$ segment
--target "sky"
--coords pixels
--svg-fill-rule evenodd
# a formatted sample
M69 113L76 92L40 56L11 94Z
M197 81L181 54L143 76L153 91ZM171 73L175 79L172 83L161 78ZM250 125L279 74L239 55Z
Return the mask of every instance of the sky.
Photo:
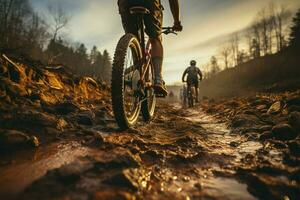
M293 11L300 8L300 0L179 0L181 9L181 20L184 28L183 32L179 33L177 36L173 35L164 36L163 40L165 51L163 71L165 80L167 84L172 84L180 81L184 70L192 59L196 60L200 68L209 61L212 55L216 55L220 47L224 42L224 38L232 33L243 29L251 23L260 9L266 6L271 2L285 5ZM42 15L47 16L47 10L50 5L54 7L58 5L62 7L70 19L69 23L64 33L66 36L74 41L84 43L90 49L94 44L101 50L107 49L113 56L114 50L119 38L123 35L123 30L119 14L118 13L117 0L31 0L35 10ZM173 23L172 17L167 0L161 0L165 9L164 14L164 26L171 26Z

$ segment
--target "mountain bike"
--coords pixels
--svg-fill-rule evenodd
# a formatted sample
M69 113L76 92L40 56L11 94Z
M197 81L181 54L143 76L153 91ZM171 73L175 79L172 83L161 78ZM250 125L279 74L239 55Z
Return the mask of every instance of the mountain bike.
M153 118L155 111L157 94L155 95L153 86L154 84L154 71L151 59L151 45L149 41L146 42L145 33L144 16L151 13L149 10L143 7L132 7L129 12L136 17L138 22L138 35L134 35L129 33L125 34L119 41L116 48L114 58L112 70L111 88L112 106L116 122L121 129L128 129L136 123L141 113L144 121L149 121ZM171 27L165 27L162 31L163 34L168 34L172 33L176 34Z
M187 81L184 82L187 84L187 99L188 107L191 108L195 106L196 96L196 89L194 85L192 85L189 87L187 83Z

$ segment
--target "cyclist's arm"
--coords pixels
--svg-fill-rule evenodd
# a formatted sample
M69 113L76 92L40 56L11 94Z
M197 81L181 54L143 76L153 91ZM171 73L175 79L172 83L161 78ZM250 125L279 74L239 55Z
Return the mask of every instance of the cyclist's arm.
M200 69L199 68L198 73L200 77L201 82L203 79L203 75Z
M183 74L182 78L182 82L186 81L185 80L185 76L187 75L188 69L186 69Z
M178 0L169 0L170 7L173 17L174 21L174 25L178 25L178 23L181 27L180 17L180 13L179 2Z

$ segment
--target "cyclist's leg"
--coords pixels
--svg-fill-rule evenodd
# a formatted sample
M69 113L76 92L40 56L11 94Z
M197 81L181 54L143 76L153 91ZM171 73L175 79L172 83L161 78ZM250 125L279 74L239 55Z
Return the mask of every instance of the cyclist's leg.
M195 80L194 83L195 88L196 102L197 104L199 101L199 84L198 80Z
M187 95L189 99L190 97L190 96L192 93L192 84L189 80L187 83Z
M156 92L163 95L167 95L168 93L166 87L165 87L162 75L162 68L164 52L162 42L161 36L162 24L163 17L161 3L160 5L160 0L156 0L152 1L146 1L146 3L145 4L152 14L145 16L145 20L146 32L150 39L150 40L152 47L152 61L154 69L155 77L155 84Z
M132 0L118 0L119 13L120 13L122 21L122 24L125 32L127 33L131 33L137 36L138 35L137 18L130 14L130 7L134 6L134 4Z

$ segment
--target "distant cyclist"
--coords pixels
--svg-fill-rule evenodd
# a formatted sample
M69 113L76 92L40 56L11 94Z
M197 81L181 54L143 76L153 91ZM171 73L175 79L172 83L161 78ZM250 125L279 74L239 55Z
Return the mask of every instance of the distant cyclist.
M195 60L193 60L190 62L190 66L184 71L182 78L182 81L185 82L185 78L187 74L187 81L188 91L190 91L192 86L196 87L195 88L196 94L196 100L197 104L199 102L198 91L199 80L202 80L203 78L203 76L201 70L195 65L197 64Z

